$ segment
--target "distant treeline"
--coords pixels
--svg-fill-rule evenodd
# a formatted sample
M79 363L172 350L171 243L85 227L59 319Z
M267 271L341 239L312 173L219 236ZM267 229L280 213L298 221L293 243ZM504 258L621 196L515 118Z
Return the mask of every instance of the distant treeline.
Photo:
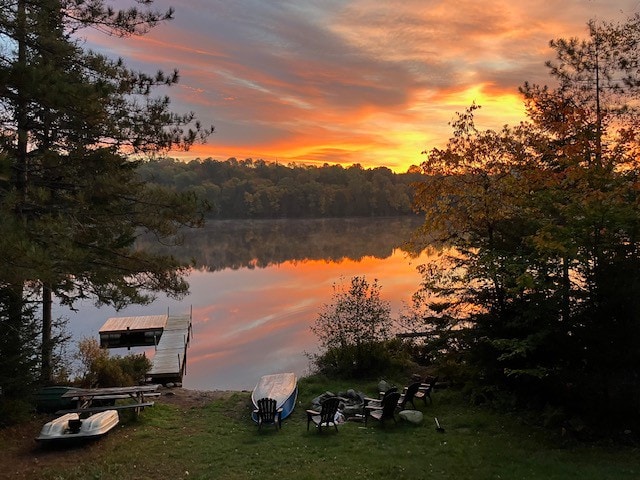
M345 168L339 165L308 166L296 165L285 165L250 159L240 161L234 158L223 161L208 159L185 162L173 159L162 159L145 162L138 170L145 181L171 187L179 191L192 190L211 205L210 217L224 219L261 218L308 218L364 216L375 217L406 215L412 213L413 184L422 178L418 168L413 167L406 173L396 173L385 167L366 169L358 164Z

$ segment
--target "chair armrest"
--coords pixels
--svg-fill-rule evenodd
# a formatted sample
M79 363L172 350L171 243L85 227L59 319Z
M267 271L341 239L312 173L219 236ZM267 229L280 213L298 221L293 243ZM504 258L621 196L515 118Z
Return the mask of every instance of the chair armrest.
M368 398L364 398L363 408L369 408L367 407L377 408L381 408L382 405L381 400L377 399Z
M382 410L382 406L377 406L367 405L363 408L365 408L365 412L370 411L378 410Z
M320 412L319 412L312 410L306 410L307 415L310 416L316 415L320 415Z

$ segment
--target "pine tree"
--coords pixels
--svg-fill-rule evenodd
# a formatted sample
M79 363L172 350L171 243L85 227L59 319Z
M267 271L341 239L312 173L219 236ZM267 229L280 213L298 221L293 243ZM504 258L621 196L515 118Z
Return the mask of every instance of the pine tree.
M640 425L636 404L640 395L635 368L640 359L636 345L640 337L639 306L640 290L640 203L638 178L640 73L639 69L640 15L620 25L590 22L588 39L553 40L557 58L547 64L556 87L525 84L522 88L530 122L498 132L475 130L472 109L459 117L447 149L431 151L422 168L432 177L419 191L416 204L427 213L423 232L434 235L456 248L448 271L425 268L425 289L441 299L432 303L438 316L455 320L466 348L465 366L474 366L474 379L492 393L501 388L528 404L555 403L594 420Z
M78 298L91 298L120 307L131 302L148 302L150 292L161 291L178 296L185 294L184 267L173 258L157 256L133 248L137 236L146 231L166 240L175 237L179 225L199 226L201 205L192 194L179 195L147 186L138 180L136 170L142 156L177 148L188 148L194 142L205 138L212 131L201 127L192 113L180 116L171 112L168 97L153 97L154 87L175 85L178 73L149 75L128 69L121 59L114 60L82 48L80 32L88 26L116 36L142 35L159 23L171 19L173 12L152 11L150 1L137 2L143 6L119 11L104 1L50 0L5 2L0 17L0 39L4 49L0 58L0 92L2 132L0 152L12 169L8 181L0 185L0 213L6 234L0 240L0 254L3 270L0 287L11 294L6 296L10 321L17 325L22 322L22 306L29 291L40 291L43 307L41 366L43 379L49 380L51 369L51 300L54 295L71 306Z

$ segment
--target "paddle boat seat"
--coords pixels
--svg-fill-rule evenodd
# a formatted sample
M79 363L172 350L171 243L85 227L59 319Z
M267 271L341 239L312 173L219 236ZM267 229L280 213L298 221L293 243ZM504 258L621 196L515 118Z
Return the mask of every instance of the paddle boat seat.
M281 428L282 416L283 408L276 408L276 400L271 398L261 398L256 402L258 408L253 411L257 419L259 430L263 424L273 424L277 429Z

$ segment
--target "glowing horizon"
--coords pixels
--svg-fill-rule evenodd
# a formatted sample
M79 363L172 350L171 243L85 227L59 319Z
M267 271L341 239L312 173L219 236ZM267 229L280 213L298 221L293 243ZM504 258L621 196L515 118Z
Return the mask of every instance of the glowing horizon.
M451 133L448 123L473 102L483 107L477 116L478 127L495 129L524 120L524 109L517 89L525 82L550 83L544 63L554 56L547 43L554 38L585 37L589 19L620 22L640 11L638 0L601 0L533 1L521 4L499 0L481 4L467 0L412 0L377 2L370 0L332 0L320 3L308 0L263 2L258 0L191 0L176 6L175 20L157 27L144 37L118 39L89 32L88 45L112 56L122 56L130 67L149 72L179 68L182 81L168 92L175 112L193 111L204 125L215 125L216 131L205 145L195 145L189 152L171 151L168 156L185 160L210 157L219 160L249 158L300 164L361 164L364 168L385 166L399 172L422 162L420 151L444 146ZM171 6L170 0L156 0L153 7L162 10Z

